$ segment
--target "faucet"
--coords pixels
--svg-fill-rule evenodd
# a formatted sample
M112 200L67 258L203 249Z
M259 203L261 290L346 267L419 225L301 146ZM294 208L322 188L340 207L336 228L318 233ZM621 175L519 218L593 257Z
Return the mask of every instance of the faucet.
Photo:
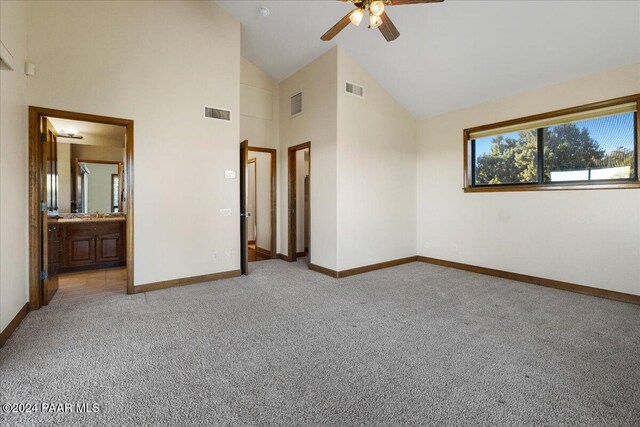
M100 213L101 212L97 211L93 214L95 215L95 219L98 219L100 215Z

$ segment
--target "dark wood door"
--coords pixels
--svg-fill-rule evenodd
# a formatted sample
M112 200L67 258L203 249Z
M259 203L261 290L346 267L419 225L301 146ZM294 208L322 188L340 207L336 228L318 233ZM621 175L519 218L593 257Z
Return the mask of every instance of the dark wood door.
M62 246L61 227L53 221L48 224L48 274L53 277L57 277L59 273L62 261Z
M240 180L240 235L241 239L240 246L241 270L241 274L248 274L248 232L247 209L247 174L248 152L248 141L246 140L240 143L240 165L239 170Z
M58 284L57 269L55 265L50 267L50 255L51 249L49 243L50 232L49 228L49 214L57 211L58 196L57 149L57 132L53 126L47 118L42 118L40 125L41 154L40 175L41 203L41 249L41 281L42 303L46 306L58 289ZM51 257L55 256L52 252Z

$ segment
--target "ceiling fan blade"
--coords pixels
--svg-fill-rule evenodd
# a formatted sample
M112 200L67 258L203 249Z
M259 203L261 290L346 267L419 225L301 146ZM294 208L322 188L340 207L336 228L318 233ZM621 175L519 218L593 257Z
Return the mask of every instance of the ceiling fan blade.
M350 16L353 11L352 10L340 20L324 34L320 37L324 41L328 41L334 38L336 35L350 24Z
M407 5L414 4L431 3L436 3L445 1L443 0L388 0L390 5L394 6L397 5Z
M401 35L387 14L384 11L381 16L383 24L378 27L380 31L387 41L390 42L396 39Z

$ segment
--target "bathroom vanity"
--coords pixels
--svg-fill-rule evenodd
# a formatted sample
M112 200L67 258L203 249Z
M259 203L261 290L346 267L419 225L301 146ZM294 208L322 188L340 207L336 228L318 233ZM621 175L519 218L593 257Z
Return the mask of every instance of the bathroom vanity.
M124 215L119 217L70 219L62 218L50 218L48 222L48 259L49 275L67 272L124 266L126 262L125 252L126 224Z

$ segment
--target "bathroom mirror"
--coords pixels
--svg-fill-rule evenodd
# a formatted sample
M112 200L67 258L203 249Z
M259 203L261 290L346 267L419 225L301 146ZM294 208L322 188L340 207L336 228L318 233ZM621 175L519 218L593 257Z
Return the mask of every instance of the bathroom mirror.
M75 167L76 198L75 199L76 213L89 213L98 212L102 213L113 212L120 212L120 201L121 197L119 189L120 176L122 172L122 163L118 162L84 160L74 159Z

